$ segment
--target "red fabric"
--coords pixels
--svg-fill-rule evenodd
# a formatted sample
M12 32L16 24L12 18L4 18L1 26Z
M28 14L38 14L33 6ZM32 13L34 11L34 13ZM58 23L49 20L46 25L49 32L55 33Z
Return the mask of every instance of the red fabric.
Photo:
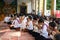
M56 12L56 18L60 18L60 11L58 9Z

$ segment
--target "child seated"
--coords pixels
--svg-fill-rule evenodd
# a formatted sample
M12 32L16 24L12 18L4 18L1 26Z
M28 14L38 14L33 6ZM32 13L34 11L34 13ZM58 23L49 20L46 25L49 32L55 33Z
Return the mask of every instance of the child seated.
M32 34L33 30L33 27L32 16L28 16L27 23L27 29L30 34Z
M14 16L14 19L11 26L10 25L10 29L13 29L18 30L16 29L20 30L20 20L17 20L17 16Z
M33 22L34 30L32 31L37 32L38 32L38 27L35 25L38 25L38 20L36 15L34 16L33 17Z
M25 31L26 27L27 18L23 15L21 17L20 15L20 20L21 24L20 22L20 28L23 30L21 31Z
M11 24L11 17L9 15L6 15L5 19L4 17L4 23Z
M50 22L49 25L48 33L49 33L51 38L53 39L55 34L59 34L60 33L57 28L56 25L56 23L54 22ZM52 38L51 36L52 34Z

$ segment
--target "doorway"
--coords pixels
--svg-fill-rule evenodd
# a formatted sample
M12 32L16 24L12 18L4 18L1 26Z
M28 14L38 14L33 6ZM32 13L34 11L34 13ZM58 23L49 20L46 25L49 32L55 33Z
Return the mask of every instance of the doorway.
M27 14L27 5L24 4L26 3L22 3L22 5L20 5L20 14L25 14L23 15Z

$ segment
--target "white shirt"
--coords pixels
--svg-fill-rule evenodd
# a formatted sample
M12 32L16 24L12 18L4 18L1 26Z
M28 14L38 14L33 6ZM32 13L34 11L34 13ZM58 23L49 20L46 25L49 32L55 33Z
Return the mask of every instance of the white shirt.
M40 35L45 36L43 37L48 38L48 34L47 27L45 24L42 29L39 31L41 31Z
M32 31L37 32L38 32L38 27L34 26L34 30Z
M29 30L33 30L33 24L31 20L30 22L28 22L27 30L28 29Z
M24 20L24 22L27 22L27 17L25 17Z
M5 17L4 21L6 22L10 22L10 18L12 17Z
M20 26L19 22L15 19L14 21L13 19L12 25L16 28L20 27Z
M34 26L34 30L32 31L37 32L38 32L38 27L36 26ZM38 24L38 22L34 23L37 24Z
M18 16L17 19L18 20L19 20Z
M24 19L20 25L21 28L24 29L26 28L26 22L28 22Z
M44 23L45 24L48 26L49 26L49 21L45 20Z

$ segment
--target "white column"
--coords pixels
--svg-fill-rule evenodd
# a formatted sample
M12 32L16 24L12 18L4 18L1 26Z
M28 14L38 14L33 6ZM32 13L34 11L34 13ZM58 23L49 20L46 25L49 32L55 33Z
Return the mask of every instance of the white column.
M40 0L38 0L38 12L40 12Z
M17 0L17 13L20 13L20 2L21 1Z
M40 10L40 15L42 15L43 9L44 2L43 1L45 0L40 0L40 6L39 10L40 8L39 12Z
M46 8L47 4L47 0L45 0L44 4L45 2L44 7L44 15L46 15L47 7Z
M54 0L54 16L56 12L56 0Z
M27 5L27 13L31 13L32 12L31 3L32 2L28 2Z
M36 16L38 13L38 0L36 0L36 5L35 3L36 7L35 5L36 9L35 8L36 11Z
M32 10L35 10L35 0L31 0L31 4Z

